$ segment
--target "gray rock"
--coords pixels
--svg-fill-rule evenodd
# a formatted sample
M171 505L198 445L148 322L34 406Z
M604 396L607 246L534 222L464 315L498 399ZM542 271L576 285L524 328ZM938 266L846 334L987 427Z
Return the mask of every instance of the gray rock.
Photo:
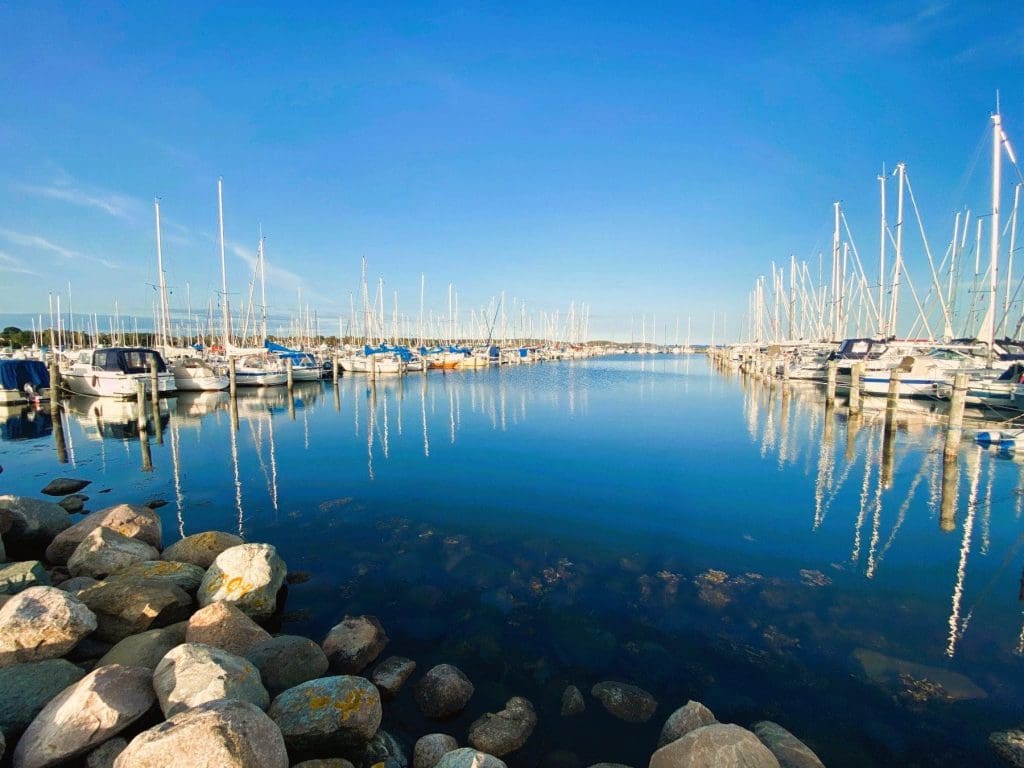
M68 569L72 576L87 576L102 579L133 563L159 558L159 552L153 547L145 543L128 537L108 528L98 526L81 541L67 561Z
M469 748L461 748L450 752L441 757L434 768L507 768L506 764L497 757Z
M0 495L0 510L6 510L10 526L9 530L4 533L4 539L8 545L44 546L52 539L71 525L70 515L61 507L55 503L31 498L11 495Z
M735 725L712 724L698 728L656 751L650 761L649 768L779 768L778 761L768 748L761 743L753 733Z
M439 719L455 714L464 708L473 694L475 688L464 673L455 666L447 664L440 664L429 670L417 683L414 689L414 697L422 713L428 717Z
M1024 729L1011 729L1005 731L995 732L990 735L988 740L990 745L1001 759L1014 768L1024 768Z
M504 709L495 714L487 713L471 724L468 738L470 745L479 750L498 757L502 757L521 748L526 742L537 723L537 716L531 703L523 697L513 697L507 701Z
M97 628L97 617L76 597L53 587L31 587L13 596L0 607L0 667L23 662L38 661L63 655L72 649L78 642Z
M636 686L614 681L603 681L593 686L591 694L598 699L607 711L615 717L627 722L638 723L646 722L652 717L658 706L657 702L651 694Z
M49 562L57 564L65 564L81 542L97 528L105 528L116 532L128 538L143 542L159 550L162 540L160 519L153 511L143 506L128 504L118 504L88 515L77 523L58 534L48 546L46 552L46 557Z
M231 534L217 531L209 531L186 537L168 546L163 555L164 559L194 564L204 569L208 569L219 555L227 549L243 544L243 539Z
M169 651L185 642L186 623L181 622L162 628L150 630L126 637L111 648L97 663L97 667L112 664L119 664L154 669Z
M659 748L676 740L697 728L716 723L716 719L712 712L702 704L691 700L685 705L674 711L668 718L663 727L657 744Z
M331 666L331 670L343 674L356 674L363 671L380 653L388 642L387 635L376 616L347 616L329 631L322 645Z
M95 613L98 625L96 632L99 639L116 643L131 635L186 620L191 612L192 600L184 591L172 585L145 581L139 582L112 577L78 593L78 597Z
M117 758L124 750L127 746L127 742L124 738L116 737L104 743L92 751L88 756L86 760L86 768L112 768Z
M81 512L84 508L85 503L89 497L81 494L72 494L56 502L70 514L75 514Z
M166 717L171 717L185 710L217 699L234 699L251 703L265 710L271 701L269 695L263 686L257 669L249 661L221 649L196 643L185 643L169 651L153 671L152 681L160 706Z
M574 685L569 685L564 691L562 696L560 713L562 717L566 717L576 715L585 711L585 702L579 689Z
M371 673L370 680L378 687L385 698L394 698L417 667L416 662L403 657L393 656L387 658L375 667Z
M42 661L21 664L0 668L0 731L13 738L23 732L48 702L63 690L81 679L85 673L77 666L63 659L51 659Z
M17 562L0 566L0 594L15 594L33 586L51 586L50 576L39 560Z
M413 755L413 768L434 768L444 755L457 749L458 744L455 738L447 734L436 733L423 736L415 743Z
M173 584L188 593L194 594L197 590L205 573L203 569L191 564L164 560L134 562L116 571L112 574L127 579L148 580Z
M355 766L362 768L409 768L409 763L405 751L397 739L381 728L369 741L354 748L347 748L344 752L345 757Z
M231 603L218 602L201 609L192 615L188 622L186 633L186 642L203 644L219 648L240 656L245 656L254 648L271 639L271 635Z
M814 752L785 728L771 721L761 721L753 725L752 730L762 742L774 755L782 768L824 768L823 764Z
M90 484L91 481L69 478L56 478L48 483L41 491L42 494L53 496L66 496L81 490Z
M64 591L75 594L99 583L95 578L84 576L80 576L64 580L55 586Z
M378 690L366 679L353 676L335 676L311 680L285 691L274 699L268 713L281 730L287 745L296 750L327 750L359 745L371 739L379 729L382 713Z
M278 592L284 583L287 573L287 566L270 544L241 544L223 551L208 569L198 592L198 603L204 607L218 601L234 603L241 611L256 618L269 617L276 609Z
M115 768L195 768L201 755L204 765L220 768L288 768L288 758L281 732L264 712L248 702L227 699L212 702L187 710L136 736L115 762Z
M14 768L48 768L88 751L119 733L149 710L154 702L149 670L111 665L96 670L66 689L44 707L20 739L14 754Z
M264 685L272 697L304 682L322 677L327 673L329 665L323 650L314 642L304 637L285 635L281 635L269 639L249 651L246 656L259 670Z

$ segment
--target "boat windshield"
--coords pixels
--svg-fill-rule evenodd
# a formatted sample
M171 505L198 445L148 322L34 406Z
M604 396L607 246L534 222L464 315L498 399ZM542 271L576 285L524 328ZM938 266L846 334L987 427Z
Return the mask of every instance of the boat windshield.
M93 365L102 370L132 374L149 373L152 360L156 360L157 372L165 372L166 368L160 355L154 350L142 348L112 348L95 351L93 357Z

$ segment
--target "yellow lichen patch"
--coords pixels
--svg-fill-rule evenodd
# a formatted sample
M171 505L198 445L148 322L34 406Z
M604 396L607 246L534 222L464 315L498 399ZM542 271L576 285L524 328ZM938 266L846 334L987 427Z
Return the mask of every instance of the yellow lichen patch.
M350 717L361 709L365 698L363 691L356 689L351 691L342 699L335 700L333 707L340 712L343 721L347 721Z
M310 709L321 709L327 706L330 702L330 697L325 695L310 695L308 699L308 705Z

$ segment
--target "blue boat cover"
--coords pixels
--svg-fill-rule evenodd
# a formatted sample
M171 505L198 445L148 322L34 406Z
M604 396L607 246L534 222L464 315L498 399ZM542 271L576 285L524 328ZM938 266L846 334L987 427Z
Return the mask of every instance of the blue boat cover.
M26 383L30 383L37 390L50 387L49 374L46 365L38 360L2 359L0 363L0 386L5 389L21 391Z

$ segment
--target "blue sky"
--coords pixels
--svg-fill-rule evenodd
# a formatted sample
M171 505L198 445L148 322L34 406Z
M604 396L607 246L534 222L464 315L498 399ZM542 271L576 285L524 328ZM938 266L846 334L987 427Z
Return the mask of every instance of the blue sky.
M0 314L46 311L48 293L73 285L75 310L109 315L117 298L123 314L149 315L156 272L152 199L161 197L165 263L175 305L183 306L186 283L199 307L218 289L216 179L223 175L232 304L246 294L260 222L266 235L272 313L293 313L298 289L327 324L348 313L350 291L359 297L360 258L366 257L371 282L383 276L388 303L397 289L402 313L418 314L420 272L426 274L428 308L445 313L450 282L456 285L463 317L504 291L510 314L514 297L530 309L567 312L571 301L591 306L591 336L627 338L643 313L674 337L675 318L692 316L695 341L708 338L712 312L727 313L734 336L754 278L793 253L805 259L830 246L832 201L842 199L861 251L874 257L877 247L877 173L906 160L930 235L942 251L958 207L986 210L988 151L983 143L997 87L1011 141L1024 125L1024 12L1010 4L898 2L835 8L825 4L532 4L257 4L40 4L0 4Z

